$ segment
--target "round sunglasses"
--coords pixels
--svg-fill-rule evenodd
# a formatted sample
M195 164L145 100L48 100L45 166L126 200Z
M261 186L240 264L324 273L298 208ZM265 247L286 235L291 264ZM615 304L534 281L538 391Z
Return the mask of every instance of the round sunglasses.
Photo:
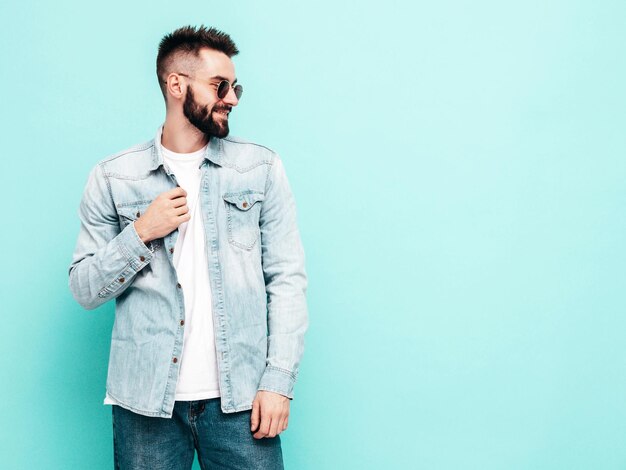
M220 81L217 87L217 95L219 99L224 99L227 95L231 87L234 91L236 98L239 100L243 92L243 87L239 84L232 86L229 81L224 79L225 80ZM182 73L178 73L178 75L181 75L191 79L196 79L198 78ZM207 80L200 80L203 81Z

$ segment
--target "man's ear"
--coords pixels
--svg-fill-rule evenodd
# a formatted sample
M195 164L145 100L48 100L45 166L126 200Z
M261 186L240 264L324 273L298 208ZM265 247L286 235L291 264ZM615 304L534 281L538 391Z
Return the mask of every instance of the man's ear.
M166 79L166 89L168 94L173 98L177 100L181 100L184 95L184 88L185 86L182 81L179 75L174 73L170 73Z

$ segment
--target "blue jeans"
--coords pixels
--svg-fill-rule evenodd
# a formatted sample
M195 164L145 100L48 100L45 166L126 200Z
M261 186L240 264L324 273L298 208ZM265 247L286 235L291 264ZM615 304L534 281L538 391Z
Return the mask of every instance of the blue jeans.
M201 469L283 470L283 462L280 435L270 438L255 439L250 429L251 410L233 413L223 413L220 407L220 398L202 400L175 402L172 418L149 417L137 414L116 405L112 405L115 470L191 470L196 450L198 453L198 459Z

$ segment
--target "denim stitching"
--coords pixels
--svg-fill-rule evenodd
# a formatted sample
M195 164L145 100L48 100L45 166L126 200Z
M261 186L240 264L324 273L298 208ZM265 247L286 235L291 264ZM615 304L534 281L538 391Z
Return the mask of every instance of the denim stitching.
M105 163L130 153L135 153L147 150L154 145L152 139L142 144L139 144L117 153L111 155L101 160L100 163Z
M234 169L240 173L243 173L251 170L259 166L266 164L270 164L270 161L266 160L263 160L247 167L241 167L233 163L224 162L220 162L223 167Z
M248 145L252 145L254 146L263 148L269 151L269 152L276 153L275 151L263 145L252 142L247 141L234 136L229 136L229 137L222 139L224 140L233 143Z
M256 244L259 238L258 232L257 235L252 243L248 245L238 242L233 238L232 222L232 218L231 214L234 209L232 207L233 203L226 201L227 211L227 215L228 239L231 244L247 251L251 251ZM250 213L247 209L246 213ZM252 218L252 215L247 216Z
M120 284L118 280L120 276L124 275L128 270L129 266L130 268L130 263L127 263L126 265L120 273L116 276L114 280L100 290L98 294L98 297L103 298L117 290L117 288L112 287L117 281L119 285Z

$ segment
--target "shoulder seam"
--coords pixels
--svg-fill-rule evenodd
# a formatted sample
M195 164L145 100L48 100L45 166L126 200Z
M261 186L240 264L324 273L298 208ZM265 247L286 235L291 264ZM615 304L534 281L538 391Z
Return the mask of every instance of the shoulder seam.
M115 159L126 155L132 153L144 151L149 149L154 146L154 142L152 140L141 144L139 144L106 157L100 160L99 164L103 164Z
M277 153L276 151L264 145L258 144L253 142L245 141L242 139L241 141L235 140L233 140L233 138L226 137L222 139L232 143L246 145L252 145L263 148L275 154Z

